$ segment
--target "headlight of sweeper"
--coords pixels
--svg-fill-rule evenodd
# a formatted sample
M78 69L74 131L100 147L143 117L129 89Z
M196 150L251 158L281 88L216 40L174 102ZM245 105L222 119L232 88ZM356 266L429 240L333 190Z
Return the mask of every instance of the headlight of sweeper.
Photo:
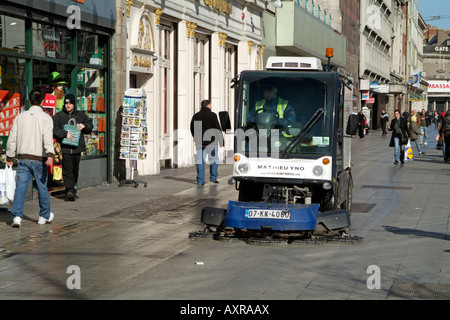
M248 163L240 163L238 166L237 171L238 169L238 173L242 174L246 174L249 171L250 167Z
M313 174L313 175L318 177L323 176L324 172L324 170L322 166L318 165L317 165L315 166L314 166L312 170Z

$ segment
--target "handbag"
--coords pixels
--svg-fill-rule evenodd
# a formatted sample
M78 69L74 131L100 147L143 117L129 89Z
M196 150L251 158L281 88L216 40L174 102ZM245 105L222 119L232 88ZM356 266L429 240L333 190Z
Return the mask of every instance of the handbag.
M442 150L443 148L443 142L442 140L438 140L437 142L436 149L438 150Z
M62 164L62 162L63 156L61 146L59 142L55 141L54 144L55 155L54 155L53 159L53 163L54 165L58 165Z
M81 133L81 131L77 129L76 119L72 118L71 118L68 123L63 126L63 129L68 132L70 132L73 137L72 140L67 139L67 137L62 140L62 144L72 146L78 146L79 141Z

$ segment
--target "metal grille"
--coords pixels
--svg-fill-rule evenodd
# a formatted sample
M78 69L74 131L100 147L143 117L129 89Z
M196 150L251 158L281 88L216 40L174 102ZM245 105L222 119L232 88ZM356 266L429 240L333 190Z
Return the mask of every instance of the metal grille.
M388 297L389 298L397 297L409 299L421 299L444 300L450 300L450 284L428 283L401 282L393 282Z

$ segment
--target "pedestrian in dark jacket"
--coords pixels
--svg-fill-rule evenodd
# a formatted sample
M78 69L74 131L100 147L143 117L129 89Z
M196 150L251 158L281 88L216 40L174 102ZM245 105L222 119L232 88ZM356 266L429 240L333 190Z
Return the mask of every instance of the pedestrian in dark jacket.
M364 131L366 128L367 122L366 118L361 110L358 115L358 130L359 136L360 138L364 138L365 134L364 135Z
M81 111L76 110L76 100L74 95L70 94L65 97L63 110L55 114L53 118L54 127L53 128L53 136L61 144L63 156L62 167L62 173L65 187L66 199L70 201L74 201L78 198L75 186L77 185L79 173L79 166L81 158L81 153L86 150L84 134L90 134L93 129L91 118ZM62 139L66 138L71 141L73 138L72 134L64 129L64 125L68 124L71 119L76 120L77 129L81 131L79 141L77 146L73 146L62 143Z
M408 130L406 119L400 116L400 111L395 109L394 114L394 120L393 118L390 125L388 128L389 131L392 131L392 135L390 143L390 147L394 147L394 155L395 159L394 164L399 164L399 159L403 165L404 163L405 146L408 142L409 135Z
M221 128L216 113L211 111L212 107L209 100L204 100L201 104L201 110L193 116L190 126L191 133L194 138L196 149L196 162L197 176L196 180L198 185L204 185L205 181L205 163L207 155L210 161L210 181L214 183L220 183L217 181L218 175L218 166L219 162L218 151L219 146L223 146L223 137Z

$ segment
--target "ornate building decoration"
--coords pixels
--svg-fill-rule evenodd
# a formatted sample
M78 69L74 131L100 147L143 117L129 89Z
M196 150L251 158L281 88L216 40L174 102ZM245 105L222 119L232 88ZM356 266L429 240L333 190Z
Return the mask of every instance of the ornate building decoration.
M219 32L219 46L220 46L224 47L226 43L226 40L228 36L226 33Z
M197 24L192 22L186 21L187 33L187 37L191 37L194 38L195 36L195 31L197 28Z
M163 12L163 10L158 8L154 10L155 16L155 25L159 25L160 23L160 19Z
M155 51L154 35L153 30L150 19L148 15L149 14L143 14L140 21L139 25L138 38L138 47L145 50L150 51Z

